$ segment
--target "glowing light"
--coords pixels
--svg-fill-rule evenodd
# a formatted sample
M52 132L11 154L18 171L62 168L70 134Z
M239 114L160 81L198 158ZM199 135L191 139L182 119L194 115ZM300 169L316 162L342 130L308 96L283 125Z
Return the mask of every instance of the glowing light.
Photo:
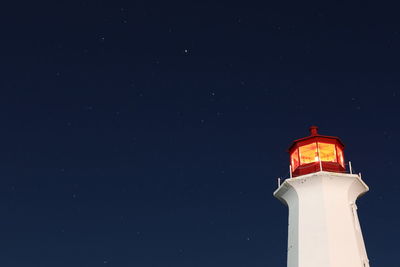
M318 145L321 161L332 162L337 162L337 159L335 146L334 144L319 142Z
M304 164L311 163L316 161L316 157L318 157L317 148L317 146L315 142L313 143L302 146L299 147L300 160L300 164Z
M297 149L292 152L290 158L291 156L291 164L293 172L299 165L299 162L298 149Z
M318 142L318 148L316 142L302 146L299 147L300 160L300 164L304 164L322 161L327 162L337 162L337 158L335 144L326 143L320 142Z
M344 166L344 160L343 153L342 148L341 150L338 146L337 149L337 153L339 161L339 163L343 168Z

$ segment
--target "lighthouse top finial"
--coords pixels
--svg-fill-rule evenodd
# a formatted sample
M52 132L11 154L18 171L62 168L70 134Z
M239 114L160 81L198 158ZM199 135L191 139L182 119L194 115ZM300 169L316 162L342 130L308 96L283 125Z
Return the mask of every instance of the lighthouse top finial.
M314 136L319 135L318 132L318 127L316 126L312 126L309 128L311 136Z

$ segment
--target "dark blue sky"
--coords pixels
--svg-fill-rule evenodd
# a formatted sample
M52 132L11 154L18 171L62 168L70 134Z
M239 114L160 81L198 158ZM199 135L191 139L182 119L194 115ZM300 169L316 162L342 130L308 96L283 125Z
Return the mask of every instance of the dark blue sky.
M133 267L237 267L286 266L287 208L271 196L276 187L276 177L287 177L289 160L286 150L293 140L308 135L308 126L318 124L321 134L340 136L346 145L345 155L372 190L359 201L359 212L371 266L396 266L400 218L398 211L400 200L400 183L398 177L400 119L400 82L399 69L400 21L396 7L368 1L309 3L294 1L259 3L223 1L116 1L76 1L45 3L25 1L2 7L0 21L2 26L0 97L1 143L0 164L0 244L2 267L93 267L98 266Z

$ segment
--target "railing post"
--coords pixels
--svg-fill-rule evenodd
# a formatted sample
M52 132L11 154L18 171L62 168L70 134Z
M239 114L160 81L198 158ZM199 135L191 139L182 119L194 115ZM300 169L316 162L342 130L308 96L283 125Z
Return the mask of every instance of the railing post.
M292 178L292 168L290 164L289 167L290 178Z
M281 178L278 178L278 189L281 185Z
M352 169L352 165L350 160L349 163L349 168L350 174L353 174Z

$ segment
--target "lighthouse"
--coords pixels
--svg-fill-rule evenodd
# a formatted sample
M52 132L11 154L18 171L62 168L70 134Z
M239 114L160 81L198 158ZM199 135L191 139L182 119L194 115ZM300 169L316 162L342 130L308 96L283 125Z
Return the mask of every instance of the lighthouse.
M287 267L369 267L369 264L357 212L356 200L370 189L361 178L361 175L353 174L351 168L347 172L344 157L344 145L338 137L319 135L317 126L311 126L310 131L310 136L295 140L289 148L290 166L290 177L281 184L274 193L275 197L288 207L289 211L287 261Z

